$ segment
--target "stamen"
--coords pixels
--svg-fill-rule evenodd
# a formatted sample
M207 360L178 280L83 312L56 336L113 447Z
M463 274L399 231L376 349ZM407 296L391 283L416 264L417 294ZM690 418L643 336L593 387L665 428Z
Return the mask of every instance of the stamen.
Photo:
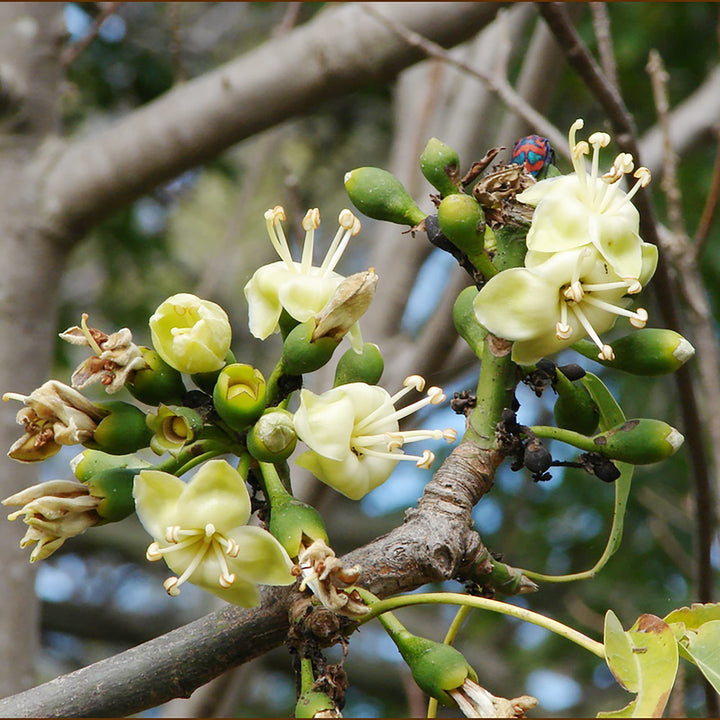
M399 452L384 452L368 448L362 451L367 456L396 461L405 461L410 460L415 462L418 467L427 468L431 465L434 460L434 454L426 449L421 456L415 456Z
M152 542L148 547L146 551L146 559L152 562L162 559L162 553L159 544L156 542Z
M635 316L630 318L630 324L636 328L640 329L644 328L647 322L648 318L648 314L646 310L642 308L638 308L636 311Z
M88 313L82 313L81 318L81 329L89 345L95 354L99 356L102 354L102 351L98 344L93 337L87 325Z
M218 536L217 540L221 545L224 549L225 553L230 557L237 558L239 553L240 547L234 539L230 538L225 538L222 536Z
M360 229L360 222L349 209L345 209L340 213L338 221L340 226L332 242L320 267L321 273L324 277L329 272L333 271L343 254L350 238L359 233Z
M435 454L428 450L425 450L423 453L422 460L416 464L417 467L425 469L430 469L435 459Z
M608 312L614 314L621 316L628 317L633 325L638 328L644 327L648 319L648 315L646 311L641 308L634 312L621 307L616 306L593 296L587 296L585 302L587 305L591 305Z
M212 535L207 535L200 541L194 540L200 546L188 566L179 578L173 577L168 578L163 585L170 596L177 596L180 592L179 587L190 578L204 558L209 547L212 541ZM170 551L177 549L179 545L165 550ZM213 527L209 523L206 527L206 533L208 527Z
M588 335L600 350L598 357L600 359L613 360L614 356L611 346L604 344L580 307L576 305L571 308L577 319L583 327Z
M221 569L221 573L218 580L220 586L226 589L232 586L236 579L236 575L230 572L227 563L226 558L220 547L219 539L216 538L216 540L212 542L212 547Z
M282 226L281 222L285 220L285 213L282 206L277 206L265 212L266 228L272 244L278 255L288 268L295 272L296 270Z
M638 280L629 278L621 281L604 283L583 283L583 290L586 292L595 292L625 288L627 289L627 294L634 294L641 291L642 287Z
M591 173L591 177L594 181L597 177L599 161L600 148L606 147L610 142L610 135L603 132L596 132L591 134L588 140L593 147L593 153Z
M413 375L405 378L403 382L403 388L390 398L390 402L394 407L397 401L414 389L420 391L424 388L425 382L424 378L418 375ZM382 417L386 406L383 405L377 408L362 420L355 425L355 431L359 433L365 428L369 426L373 423L380 417Z
M302 228L306 231L301 260L302 273L307 275L312 265L312 260L314 248L314 232L319 227L320 221L320 214L317 208L308 210L302 222Z
M563 340L568 339L572 336L572 328L569 324L561 322L557 322L556 325L556 335L557 339Z

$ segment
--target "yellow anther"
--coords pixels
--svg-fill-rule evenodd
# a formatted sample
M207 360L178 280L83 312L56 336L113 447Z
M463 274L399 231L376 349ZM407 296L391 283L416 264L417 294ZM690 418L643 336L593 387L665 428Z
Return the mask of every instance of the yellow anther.
M577 159L584 155L589 154L589 144L585 141L580 141L574 145L571 151L572 158Z
M403 386L407 388L411 387L420 392L424 390L425 384L425 379L418 375L412 375L405 378L403 382Z
M639 329L644 328L647 322L648 318L648 314L646 310L642 308L638 308L636 311L634 316L629 318L630 324Z
M353 236L359 233L361 229L361 224L358 218L348 209L343 209L339 215L338 222L341 227L346 230L350 230Z
M633 176L639 179L641 187L645 187L650 183L651 179L651 173L649 169L643 166L641 166L634 172Z
M152 562L162 559L162 553L160 550L160 545L156 542L152 542L148 547L146 551L146 559Z
M285 221L286 218L284 209L281 205L277 205L271 209L267 210L264 214L265 219L273 223Z
M610 135L604 132L595 132L589 136L588 140L590 144L594 147L606 147L610 143L611 139Z
M179 582L178 578L174 576L170 576L163 582L163 586L169 596L176 597L180 594L180 590L178 586Z
M430 404L435 405L441 404L446 398L446 397L441 388L436 386L430 387L427 392L427 395L430 399Z
M419 468L426 469L430 469L435 459L435 454L428 450L424 450L422 457L415 465Z
M320 214L318 208L312 208L314 209L309 209L303 219L302 224L303 229L307 232L318 228L320 223Z

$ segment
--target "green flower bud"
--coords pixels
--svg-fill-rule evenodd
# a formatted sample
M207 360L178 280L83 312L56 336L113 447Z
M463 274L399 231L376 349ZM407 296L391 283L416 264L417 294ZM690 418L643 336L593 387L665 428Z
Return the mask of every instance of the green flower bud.
M637 375L648 376L656 376L674 372L678 369L694 355L695 350L691 343L678 333L669 329L642 328L612 342L615 359L611 361L599 360L595 344L588 340L583 340L571 346L577 351L603 365Z
M287 552L291 559L297 558L304 545L308 546L315 540L319 539L328 542L327 534L324 523L319 513L315 508L296 499L288 494L275 500L271 506L268 528L271 534L277 539Z
M420 167L423 175L440 193L442 198L459 192L459 175L460 163L458 153L446 144L433 136L428 142L420 158Z
M471 260L483 252L484 244L485 218L483 210L473 197L463 194L453 194L443 199L438 208L438 223L443 233L452 243L466 254Z
M202 428L204 423L199 413L191 408L183 407L171 407L161 404L156 414L149 413L146 418L147 427L154 433L149 446L156 454L161 455L165 452L173 453L179 451L184 445L193 441Z
M124 385L134 397L145 404L156 406L161 403L180 404L186 391L180 372L165 362L155 350L145 347L140 348L144 360L148 367L134 371Z
M446 706L453 707L457 705L448 692L462 687L467 678L477 682L477 675L461 653L451 646L414 635L404 629L394 635L393 639L410 670L416 683L426 693Z
M417 206L398 179L385 170L373 167L361 167L348 172L345 176L344 180L347 193L356 208L369 217L403 225L416 226L424 219L425 215Z
M367 342L363 344L362 352L358 353L352 348L348 350L340 357L335 372L334 387L355 382L363 382L373 386L378 383L384 371L384 361L381 353L377 345Z
M136 406L122 401L109 401L97 405L110 413L100 421L91 439L82 444L86 447L102 451L114 455L122 455L134 452L149 445L153 432L146 426L145 413Z
M465 340L473 351L479 356L482 352L483 342L487 332L478 322L474 310L473 303L478 294L477 288L473 286L469 286L460 292L454 304L453 311L453 319L456 330L461 337Z
M247 448L251 455L259 461L272 463L284 461L291 455L295 448L297 441L297 437L294 426L292 413L278 408L273 408L267 410L258 420L249 432L246 440Z
M213 391L213 400L215 408L222 420L235 430L242 431L246 429L259 418L265 409L266 393L266 382L261 372L248 364L234 363L223 368L219 375Z
M316 325L314 318L299 325L290 332L284 342L282 356L283 366L286 374L299 375L312 372L324 366L330 359L340 340L327 336L312 340Z
M294 715L295 718L313 718L320 717L329 718L342 716L337 709L333 700L325 693L318 690L310 690L302 694L299 698L296 705Z
M683 435L673 427L660 420L643 418L630 420L610 430L593 437L594 450L609 458L638 465L658 462L674 454L682 444L684 440Z
M98 473L110 469L131 467L148 466L151 465L141 460L133 454L121 455L112 455L98 450L86 449L71 459L70 464L72 472L79 481L85 483Z
M86 483L90 491L91 496L102 499L95 509L104 522L114 522L122 520L132 514L136 510L133 498L133 484L134 478L142 468L125 468L117 467L104 470L94 475Z
M555 421L558 427L573 430L583 435L591 435L597 431L600 417L599 408L584 386L571 382L558 368L554 387L558 395L554 408Z
M200 373L195 373L191 375L191 377L196 386L211 396L222 368L217 370ZM236 359L231 350L228 351L225 357L225 365L222 367L235 363Z

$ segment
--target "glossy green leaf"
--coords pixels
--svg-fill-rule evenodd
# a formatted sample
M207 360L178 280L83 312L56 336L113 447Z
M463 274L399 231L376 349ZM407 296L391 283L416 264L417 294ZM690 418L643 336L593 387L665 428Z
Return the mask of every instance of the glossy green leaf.
M686 645L684 641L682 645L691 659L698 667L705 677L713 686L716 692L720 693L720 620L713 620L703 624L697 631L687 636L688 640Z

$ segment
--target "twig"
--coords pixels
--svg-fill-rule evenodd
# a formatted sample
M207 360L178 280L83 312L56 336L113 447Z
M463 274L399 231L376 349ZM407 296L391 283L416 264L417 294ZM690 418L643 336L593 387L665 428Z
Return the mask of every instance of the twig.
M430 57L438 59L455 66L480 80L511 110L521 117L540 134L548 138L558 154L570 158L565 135L524 100L507 82L455 58L439 45L398 23L379 12L372 6L361 2L361 7L411 46L420 50Z
M717 132L718 139L711 183L701 217L696 231L694 237L694 243L692 247L693 256L696 261L703 248L708 237L711 226L714 219L720 197L720 132Z
M667 88L668 74L665 69L662 59L658 51L654 49L649 52L649 58L646 69L650 77L656 109L663 140L663 170L661 186L666 198L669 223L678 244L678 251L687 252L689 241L684 226L681 202L681 194L678 182L677 169L677 155L673 149L670 136L669 113L670 109Z
M606 2L591 2L590 7L593 23L594 32L598 45L598 50L603 71L612 86L619 89L616 64L615 63L609 17Z
M693 468L697 521L698 600L708 602L712 600L712 582L711 549L715 526L708 456L702 438L709 428L700 422L699 403L688 367L684 366L675 374L688 449L688 456ZM584 44L570 21L563 3L537 3L538 10L548 24L565 53L568 62L576 71L606 112L614 129L619 147L639 160L634 122L617 90L608 82ZM709 399L710 407L717 407L718 396L713 392L717 382L716 375L720 360L712 318L706 296L699 284L698 293L705 312L693 314L691 318L696 337L705 343L697 348L703 392ZM681 326L674 285L669 275L666 262L660 262L654 280L656 292L665 324L679 331ZM640 215L641 233L646 240L661 245L649 192L636 195L635 203ZM706 710L712 717L718 714L717 696L707 684L706 691ZM709 429L712 447L720 447L720 433L712 422ZM697 287L699 279L695 273L691 279Z
M78 41L70 45L62 52L60 60L63 66L66 67L76 60L98 36L102 26L106 19L117 11L124 2L110 2L101 4L102 10L86 34Z

